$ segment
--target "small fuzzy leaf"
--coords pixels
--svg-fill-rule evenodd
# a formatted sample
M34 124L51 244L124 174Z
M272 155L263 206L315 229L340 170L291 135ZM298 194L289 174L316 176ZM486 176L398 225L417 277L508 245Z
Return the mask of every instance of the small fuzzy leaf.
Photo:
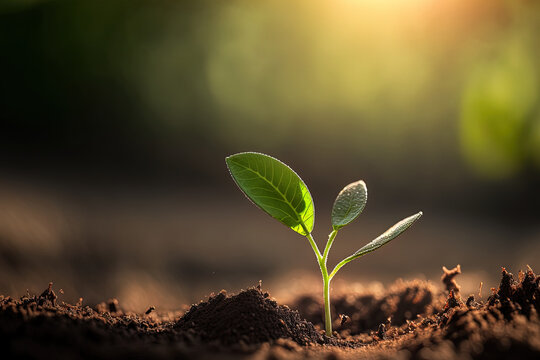
M357 258L375 250L386 244L397 237L406 230L418 219L424 214L420 212L416 214L406 218L397 223L390 228L378 237L357 251L351 256L351 260Z
M299 234L308 235L313 230L314 222L314 207L312 198L307 187L300 177L289 167L280 161L268 155L252 152L246 152L233 155L226 158L226 163L231 174L237 185L252 202L268 214L281 222Z
M337 230L347 225L359 216L365 207L367 200L367 188L365 182L361 180L360 181L354 182L346 186L338 195L334 203L331 217L334 230Z

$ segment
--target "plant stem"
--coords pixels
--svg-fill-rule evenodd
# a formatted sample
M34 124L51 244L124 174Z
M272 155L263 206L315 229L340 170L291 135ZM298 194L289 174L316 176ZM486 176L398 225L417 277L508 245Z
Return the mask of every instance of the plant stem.
M329 237L323 253L320 265L323 279L323 294L324 302L325 324L325 328L327 336L332 336L332 324L330 302L330 281L331 279L328 274L327 264L327 260L330 249L337 234L337 230L333 230L329 235Z
M352 261L351 257L349 257L343 260L335 266L331 273L330 272L329 278L332 279L341 267L342 267L349 262Z
M327 260L330 249L337 234L338 230L333 230L329 235L329 237L326 246L324 250L323 257L325 265L326 265Z
M335 230L330 234L323 254L322 255L312 235L304 227L304 229L308 235L306 235L315 254L319 265L323 279L323 294L324 302L325 324L325 329L327 336L332 336L332 323L330 307L330 282L331 278L329 277L328 270L326 264L329 251L334 239L337 234L337 230Z
M331 309L330 308L330 288L329 290L330 280L326 267L324 264L323 279L323 287L324 305L325 321L325 325L326 335L330 337L333 336L332 331Z
M307 237L314 252L320 265L322 258L322 256L314 239L312 235L305 229L307 234L309 234L305 236ZM322 272L322 267L321 270Z

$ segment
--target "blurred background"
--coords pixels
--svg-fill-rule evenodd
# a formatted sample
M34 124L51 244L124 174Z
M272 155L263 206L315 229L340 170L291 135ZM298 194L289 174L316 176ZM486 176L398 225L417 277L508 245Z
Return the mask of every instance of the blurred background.
M497 286L501 265L516 273L528 264L540 272L540 3L530 0L262 0L198 1L142 0L88 1L3 0L0 6L0 293L16 296L43 290L51 280L65 292L61 300L96 302L115 296L126 309L143 310L150 304L169 310L224 288L234 291L259 283L274 294L293 291L320 291L319 270L307 241L252 206L236 188L225 167L224 156L241 151L260 151L277 157L295 169L309 186L316 205L315 236L322 248L330 231L330 209L336 194L347 183L363 178L369 186L369 204L359 220L340 232L329 259L336 263L406 216L423 209L425 217L391 245L343 268L338 277L342 282L387 284L398 278L418 277L438 282L442 266L462 265L461 283L468 292L476 291L481 280L486 288Z

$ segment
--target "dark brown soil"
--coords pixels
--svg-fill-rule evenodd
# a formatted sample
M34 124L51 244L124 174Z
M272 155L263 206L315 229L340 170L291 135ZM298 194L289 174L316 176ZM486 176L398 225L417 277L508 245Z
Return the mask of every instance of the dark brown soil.
M451 293L444 310L432 318L435 323L427 323L426 329L423 333L415 335L410 342L401 347L410 354L410 358L425 358L427 354L447 354L454 358L468 357L475 359L540 359L540 322L538 316L540 301L539 283L540 277L535 275L530 268L526 273L520 273L520 281L515 281L514 277L503 268L501 284L493 293L486 304L477 304L471 296L467 300L468 306ZM430 318L425 320L431 322Z
M293 340L300 345L317 344L329 344L331 339L323 335L309 322L301 318L297 312L277 303L269 298L269 294L256 288L252 288L228 298L224 291L197 305L193 305L189 311L178 321L176 328L185 331L189 331L205 341L212 341L216 340L225 345L242 344L256 344L273 341L281 338Z
M387 323L389 318L392 325L399 326L404 324L409 320L415 320L418 315L429 316L438 312L444 304L444 294L434 286L424 281L399 281L388 288L387 292L381 295L373 293L367 293L356 296L341 294L331 300L332 314L342 315L338 317L334 316L334 329L345 335L355 335L378 330L379 325ZM291 306L298 309L301 315L311 322L323 329L323 304L319 296L313 295L306 295L301 297ZM347 319L342 321L344 315Z
M293 302L299 313L277 303L257 287L229 296L222 292L192 307L183 316L163 317L151 308L144 314L125 313L116 299L90 307L82 305L82 301L75 305L64 304L50 285L40 296L27 295L17 299L0 296L0 337L2 358L98 359L121 358L150 358L155 359L178 358L226 358L285 359L315 358L328 359L350 358L403 359L540 359L540 279L530 268L517 279L503 268L501 283L484 303L477 302L472 295L462 300L456 280L459 271L445 270L448 289L444 292L423 281L397 282L383 294L339 295L333 299L333 308L341 317L335 317L336 337L330 339L320 332L321 305L317 297L305 296Z
M10 297L0 296L0 338L3 358L18 358L71 359L104 359L113 358L120 354L126 357L136 357L153 356L158 353L164 344L171 344L176 338L176 334L170 330L174 326L172 322L156 320L142 315L126 314L116 308L118 304L114 300L100 304L93 308L81 304L73 305L52 301L46 290L41 296L24 296L17 300ZM185 353L185 349L177 350L173 347L167 346L171 354Z

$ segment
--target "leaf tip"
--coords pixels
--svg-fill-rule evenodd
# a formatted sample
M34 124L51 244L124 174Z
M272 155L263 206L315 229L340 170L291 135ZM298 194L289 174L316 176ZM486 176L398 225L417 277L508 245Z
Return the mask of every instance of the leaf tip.
M225 157L225 162L228 168L233 162L233 159L237 158L242 155L247 154L249 154L246 152L239 152L241 153L231 154Z
M353 188L359 186L363 187L363 188L367 189L367 186L365 182L366 181L360 180L353 182L347 185L344 189L344 190L349 188Z
M413 215L406 219L409 219L411 222L411 226L412 224L413 223L417 221L417 220L423 216L423 212L421 211L417 212L417 213Z

